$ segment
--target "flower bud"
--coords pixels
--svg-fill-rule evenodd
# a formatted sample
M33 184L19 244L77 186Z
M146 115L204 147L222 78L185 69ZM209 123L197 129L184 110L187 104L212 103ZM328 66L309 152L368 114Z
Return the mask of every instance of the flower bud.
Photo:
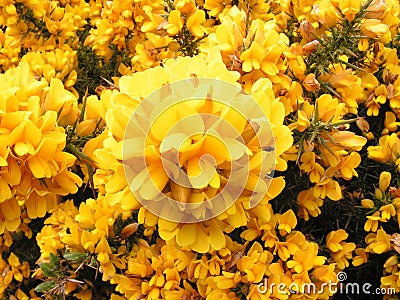
M137 223L131 223L124 227L121 232L121 237L124 239L126 239L133 234L138 230L139 224Z
M389 172L385 171L380 174L379 187L379 188L382 192L386 191L390 184L391 178L391 174Z
M176 41L171 41L168 45L168 49L175 52L178 51L179 51L180 47L180 44Z
M374 134L372 132L368 132L366 135L367 140L373 140L374 138Z
M377 39L378 39L382 42L389 42L391 38L391 36L388 25L384 24L380 20L376 19L368 19L363 22L362 23L360 27L362 34L370 38Z
M381 190L377 188L375 188L375 198L380 199L382 199L383 194Z
M315 75L316 74L311 73L307 75L303 81L303 86L306 90L310 92L317 91L320 89L320 85L318 81L316 80Z
M309 21L305 20L304 20L300 22L299 30L300 34L302 37L307 43L312 41L316 39L315 37L316 33L315 29Z
M317 48L319 44L319 42L318 40L314 40L314 41L309 42L302 47L303 55L307 56L311 54Z
M361 204L364 208L371 209L374 207L374 202L372 200L368 199L363 199L362 201L361 199Z
M367 10L368 11L366 15L367 18L372 19L382 19L385 13L387 7L388 7L385 1L386 0L373 0Z
M96 120L92 119L88 119L83 121L78 124L75 131L78 136L82 137L87 136L94 132L94 131L96 128Z

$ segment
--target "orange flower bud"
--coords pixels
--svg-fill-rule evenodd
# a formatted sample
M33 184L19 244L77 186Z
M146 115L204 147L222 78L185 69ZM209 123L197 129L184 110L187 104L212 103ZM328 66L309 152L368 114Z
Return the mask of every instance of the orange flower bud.
M310 92L314 91L318 91L320 89L320 85L318 81L316 80L315 75L316 74L310 73L305 78L303 82L303 86L306 90Z
M310 42L316 39L315 36L315 29L309 21L305 20L304 20L300 22L299 30L300 34L302 37L306 42Z
M319 41L318 40L314 40L310 42L309 42L302 47L303 55L307 56L313 52L318 46L319 45Z
M362 23L360 27L362 34L370 38L376 39L380 39L383 42L389 42L391 38L391 36L388 25L384 24L380 20L376 19L368 19L363 22Z
M121 237L124 239L126 239L133 234L138 230L139 224L137 223L131 223L124 227L121 232Z
M386 0L374 0L368 8L367 12L366 17L370 19L382 19L388 6L385 1Z

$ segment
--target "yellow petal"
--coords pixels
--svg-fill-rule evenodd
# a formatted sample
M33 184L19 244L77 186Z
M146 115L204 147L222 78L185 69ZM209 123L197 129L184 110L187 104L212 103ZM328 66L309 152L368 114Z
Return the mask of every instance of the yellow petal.
M189 246L195 243L198 238L199 240L198 233L198 225L196 224L183 224L177 234L176 239L178 245L183 247L184 246Z
M207 236L199 224L196 234L197 233L195 242L191 245L191 249L194 251L201 253L205 253L209 251L210 245L209 236Z
M210 242L211 248L212 246L214 250L219 250L225 247L226 242L225 241L225 236L222 229L218 224L218 221L214 220L213 219L210 223L209 229L210 233Z

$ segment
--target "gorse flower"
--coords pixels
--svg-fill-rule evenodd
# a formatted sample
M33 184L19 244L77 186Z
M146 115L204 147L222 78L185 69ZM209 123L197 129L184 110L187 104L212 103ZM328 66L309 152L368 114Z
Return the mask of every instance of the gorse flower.
M327 246L332 253L332 258L336 261L338 270L342 270L349 266L349 262L348 260L352 258L352 251L354 251L357 246L353 243L348 243L343 241L348 237L347 232L340 228L339 230L329 233L326 239Z
M237 114L232 110L227 110L220 104L195 100L182 103L163 112L150 129L150 137L146 143L145 155L149 177L146 179L147 170L139 171L133 181L133 187L145 200L152 200L168 186L170 190L166 193L177 201L185 203L201 203L219 193L229 175L229 164L243 156L253 153L250 159L250 178L243 188L252 192L258 188L257 172L263 167L261 159L268 153L254 155L260 150L254 142L254 138L243 133L247 121L238 119L235 125L248 145L244 146L232 139L224 137L202 120L200 113L214 114L220 118L228 120ZM139 212L139 222L151 226L158 224L159 233L168 244L176 244L202 253L223 248L225 244L224 231L232 226L236 227L243 226L246 222L246 196L242 195L235 204L217 219L197 224L187 224L159 219L142 207ZM210 76L227 80L236 85L237 73L226 70L217 51L213 50L206 56L200 56L189 59L180 59L166 62L164 68L153 69L120 79L120 93L116 97L130 97L136 101L140 101L152 91L148 88L135 89L134 85L140 77L157 76L159 79L154 88L180 79L193 78L187 83L196 86L198 77ZM163 166L161 156L167 153L171 147L176 147L179 152L179 165L186 170L191 189L171 182ZM282 142L276 150L279 156L291 145L290 131L282 124L283 115L270 119L275 124L273 130ZM253 93L256 100L267 93L272 97L263 107L265 113L269 115L272 106L282 110L282 106L275 101L268 85L268 80L254 84ZM196 127L205 134L190 135L183 132L175 135L167 134L175 124L188 117L196 121ZM108 111L105 119L112 131L116 130L114 136L119 138L106 143L115 147L119 144L130 143L130 139L123 141L120 129L128 125L128 123L117 125L117 120L111 117L113 111ZM121 171L111 176L119 181L121 191L128 188ZM95 151L97 161L101 164L106 148ZM205 155L210 155L214 158L213 162L199 159ZM131 159L140 159L140 151L136 154L132 153ZM99 185L100 176L99 172L95 177L95 183ZM177 92L172 90L172 94L164 96L174 97ZM272 162L277 161L280 166L279 158L272 158ZM186 66L189 70L182 72L182 66ZM191 65L196 65L196 70L191 70ZM235 150L233 157L231 150L232 146ZM116 165L117 169L121 170L121 166ZM218 172L214 169L215 162ZM180 148L180 141L184 142ZM113 190L118 191L114 185ZM275 196L270 193L270 198ZM206 97L212 97L212 93ZM199 210L199 214L205 213Z
M2 187L1 207L2 215L0 228L3 233L5 228L14 232L20 224L20 212L25 205L30 218L42 217L51 209L55 207L57 200L56 195L66 195L70 193L75 193L83 181L68 169L74 164L75 157L63 151L66 145L66 136L62 127L58 126L57 119L57 112L62 106L56 107L52 110L55 100L54 93L68 95L72 104L76 100L71 93L70 97L61 84L57 86L58 79L54 79L48 88L47 94L43 90L49 85L44 81L38 81L32 76L28 63L23 63L18 67L0 75L4 86L2 90L2 113L0 120L2 134L1 138L3 150L2 161L2 175L0 180Z

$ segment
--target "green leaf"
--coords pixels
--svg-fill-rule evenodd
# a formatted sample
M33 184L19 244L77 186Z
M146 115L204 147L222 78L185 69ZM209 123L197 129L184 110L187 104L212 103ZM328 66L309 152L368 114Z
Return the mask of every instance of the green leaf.
M54 266L57 269L59 269L60 261L59 257L56 255L52 253L50 253L50 264Z
M46 277L55 277L56 275L56 273L53 266L51 264L47 263L40 263L39 265L43 273Z
M88 256L88 254L87 253L71 252L69 253L65 253L63 257L67 260L72 262L73 263L79 263L85 260Z
M40 292L44 293L47 292L56 286L56 283L53 281L48 281L44 282L35 287L35 292Z

